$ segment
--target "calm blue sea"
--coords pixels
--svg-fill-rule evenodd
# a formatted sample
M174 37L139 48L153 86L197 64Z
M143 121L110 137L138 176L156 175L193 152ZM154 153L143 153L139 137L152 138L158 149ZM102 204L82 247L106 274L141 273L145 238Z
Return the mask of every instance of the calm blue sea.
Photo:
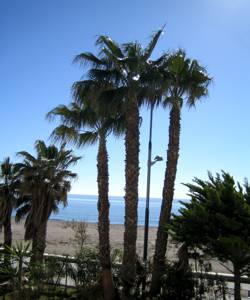
M64 208L61 206L58 213L51 215L50 219L57 220L83 220L87 222L96 223L98 219L97 202L97 196L89 195L68 195L68 206ZM124 224L124 198L111 196L110 199L110 220L111 224ZM149 226L153 227L158 226L158 222L161 203L161 199L155 198L150 198L150 217ZM140 198L139 201L138 213L139 211L138 220L138 225L144 225L145 203L145 198ZM180 207L181 207L180 200L174 200L173 205L173 213L177 214Z

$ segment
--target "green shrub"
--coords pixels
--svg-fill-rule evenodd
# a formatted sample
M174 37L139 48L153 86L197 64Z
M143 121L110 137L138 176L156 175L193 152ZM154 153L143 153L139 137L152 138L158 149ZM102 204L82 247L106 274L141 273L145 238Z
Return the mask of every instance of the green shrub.
M195 289L194 291L195 283L194 278L192 273L190 269L187 269L184 273L183 270L179 270L179 266L176 262L172 264L167 264L166 267L164 274L162 278L162 288L161 295L157 298L159 299L178 300L189 300L193 298L195 294Z

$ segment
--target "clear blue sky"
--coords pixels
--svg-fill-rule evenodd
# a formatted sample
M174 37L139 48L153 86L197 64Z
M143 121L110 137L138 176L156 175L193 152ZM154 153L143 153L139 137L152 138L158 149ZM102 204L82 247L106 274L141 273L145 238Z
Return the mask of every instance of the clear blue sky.
M94 44L97 35L105 34L120 42L137 40L145 44L152 32L166 23L166 29L154 54L156 56L169 49L184 48L189 56L196 59L207 68L208 72L214 79L213 84L210 88L210 96L197 105L196 110L183 109L180 155L176 185L175 197L184 198L186 191L180 182L190 182L194 176L205 178L207 170L214 172L224 169L231 172L239 182L250 176L250 144L249 140L250 124L249 119L250 105L249 96L250 74L250 0L178 0L172 1L130 0L126 1L108 0L103 1L99 0L86 1L78 0L45 0L41 1L27 0L1 0L0 5L0 104L1 120L0 143L0 159L10 155L16 161L15 152L22 150L33 152L34 141L38 139L47 140L54 126L45 120L45 114L58 104L67 103L71 100L70 89L73 82L79 79L83 73L82 69L72 63L74 56L84 51L96 51ZM76 151L84 157L74 170L79 174L78 181L73 184L72 193L96 194L96 147L90 147ZM109 139L110 171L110 195L124 195L124 151L123 140ZM153 155L162 155L165 159L168 140L168 120L169 112L159 109L154 116ZM145 196L148 125L148 112L143 108L142 114L140 166L141 171L139 192L141 196ZM161 197L165 165L165 161L153 166L152 172L151 191L152 196Z

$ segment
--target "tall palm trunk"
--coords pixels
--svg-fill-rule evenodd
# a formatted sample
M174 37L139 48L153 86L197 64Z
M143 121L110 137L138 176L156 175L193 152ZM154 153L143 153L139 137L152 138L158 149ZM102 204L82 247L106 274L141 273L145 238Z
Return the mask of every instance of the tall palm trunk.
M36 258L37 244L37 235L36 231L34 231L34 235L32 239L32 246L30 262L32 264L36 262Z
M125 174L126 179L125 194L125 221L124 244L124 248L122 268L123 292L123 299L131 299L130 290L134 283L136 274L136 250L137 228L138 187L139 167L139 111L135 95L132 95L126 114L125 148L126 153Z
M156 240L154 257L152 278L151 289L151 295L155 295L159 292L160 288L160 280L164 269L165 261L166 250L167 248L168 234L166 230L166 225L170 220L173 199L174 191L174 187L177 169L177 166L179 154L180 127L180 122L181 118L179 105L177 103L172 106L170 114L169 135L169 141L168 146L166 167L164 183L163 191L162 196L162 202L159 223Z
M11 247L12 243L12 237L11 220L11 211L13 210L10 210L10 211L6 217L5 221L3 225L4 229L4 245L9 246L7 247Z
M46 243L47 227L47 220L43 222L39 225L39 227L35 232L33 239L32 246L32 254L31 261L34 263L39 263L43 261L44 252L46 247Z
M11 215L12 209L11 209L5 219L5 222L3 223L4 231L4 246L12 247L12 237L11 220ZM6 265L10 263L10 257L8 253L5 253L4 258L4 262L5 260Z
M110 227L109 214L109 208L110 206L108 196L109 181L108 166L108 156L106 146L106 138L104 133L100 133L99 146L97 160L97 165L98 175L97 179L98 183L98 213L99 211L98 220L99 241L100 257L100 261L102 269L102 282L104 297L105 300L115 300L115 293L113 281L112 276L111 266L110 251L110 240L109 231Z

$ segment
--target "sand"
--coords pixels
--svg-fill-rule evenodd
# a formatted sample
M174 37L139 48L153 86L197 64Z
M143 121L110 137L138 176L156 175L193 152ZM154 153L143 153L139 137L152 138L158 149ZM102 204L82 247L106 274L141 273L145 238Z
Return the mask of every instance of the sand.
M74 255L77 249L76 243L74 242L75 234L74 230L64 221L53 221L48 221L47 234L47 243L45 252L47 253L63 255ZM123 250L123 239L124 225L111 225L110 232L111 249L119 249ZM85 245L89 247L96 247L98 244L98 237L97 224L93 223L86 223L86 236ZM16 223L13 218L12 222L13 242L19 241L23 241L24 237L24 222ZM155 227L150 227L149 230L148 257L152 257L154 251L154 247L157 230ZM144 234L144 228L140 226L138 227L137 246L137 253L142 257L143 252ZM177 259L176 254L179 246L175 243L171 242L168 244L167 259L173 261ZM214 260L212 263L213 267L213 271L227 273L229 272ZM0 245L3 241L3 231L0 234Z
M50 220L48 222L47 233L47 237L46 252L51 253L63 255L65 254L70 255L74 255L77 247L76 243L74 241L75 235L75 231L64 221L56 221ZM111 225L110 230L110 236L111 246L114 250L114 248L123 249L123 241L124 225ZM87 223L86 234L86 238L85 245L91 247L96 247L98 244L98 235L97 224L93 223ZM24 222L16 223L13 219L12 221L13 242L18 241L23 241L24 237ZM150 257L153 254L157 228L151 227L149 230L149 236L148 251ZM143 252L144 234L144 228L140 226L138 227L137 250L138 253L141 257ZM177 246L171 244L171 250L168 254L172 257L174 257L176 252ZM4 242L3 241L3 231L0 235L0 243Z

